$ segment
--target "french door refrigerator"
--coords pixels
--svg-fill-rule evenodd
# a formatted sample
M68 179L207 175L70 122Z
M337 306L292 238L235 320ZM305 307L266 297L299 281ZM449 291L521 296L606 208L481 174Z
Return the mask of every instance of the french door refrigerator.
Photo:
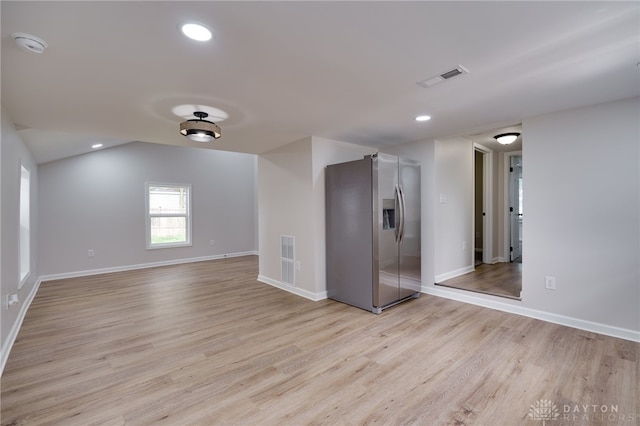
M379 153L359 160L326 166L325 173L326 227L326 273L328 298L377 313L406 299L419 297L421 285L420 162L385 154Z

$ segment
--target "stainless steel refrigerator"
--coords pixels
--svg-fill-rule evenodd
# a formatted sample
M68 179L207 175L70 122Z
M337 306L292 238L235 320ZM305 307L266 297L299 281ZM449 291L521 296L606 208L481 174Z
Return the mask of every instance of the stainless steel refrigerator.
M326 219L326 271L328 298L377 313L406 299L419 297L421 284L420 162L379 153L359 160L327 166L325 175Z

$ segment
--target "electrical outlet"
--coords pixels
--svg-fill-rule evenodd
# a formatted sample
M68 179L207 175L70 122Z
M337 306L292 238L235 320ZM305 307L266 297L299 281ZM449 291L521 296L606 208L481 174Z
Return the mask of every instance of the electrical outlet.
M95 256L95 253L93 249L89 249L88 252L88 257L90 257L90 258Z
M214 246L214 241L212 238L209 242L210 246Z
M462 244L462 251L466 251L467 246L467 242L465 241L463 241Z
M556 290L556 278L553 276L545 276L545 288L551 290Z
M7 296L7 306L9 307L15 305L16 305L19 303L19 299L17 294L10 294L8 295Z
M299 271L301 270L301 263L300 261L296 261L295 266L296 264L296 270Z

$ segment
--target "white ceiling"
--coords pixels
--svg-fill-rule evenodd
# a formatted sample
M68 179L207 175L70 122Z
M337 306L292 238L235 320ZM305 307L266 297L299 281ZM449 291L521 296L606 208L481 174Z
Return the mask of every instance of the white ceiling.
M175 1L109 2L5 1L1 1L2 104L39 163L90 151L90 144L104 140L105 145L138 141L260 153L310 135L379 147L454 135L465 135L489 145L492 132L519 125L524 117L640 95L640 2L267 2L195 2ZM222 139L206 145L188 141L177 132L181 119L170 111L179 104L204 104L227 111L229 118L221 122ZM180 34L177 25L190 19L211 27L216 37L209 43L193 42ZM16 31L35 35L47 41L49 48L41 55L21 51L10 37ZM428 89L415 84L461 64L470 72ZM419 114L431 114L432 120L420 124L413 120Z

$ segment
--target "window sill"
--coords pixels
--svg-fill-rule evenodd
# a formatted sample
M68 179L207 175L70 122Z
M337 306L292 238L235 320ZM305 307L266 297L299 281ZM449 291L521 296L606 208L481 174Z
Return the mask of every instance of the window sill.
M187 243L178 243L158 244L150 246L148 244L146 248L148 250L171 248L188 247L192 246L192 245L191 241Z

